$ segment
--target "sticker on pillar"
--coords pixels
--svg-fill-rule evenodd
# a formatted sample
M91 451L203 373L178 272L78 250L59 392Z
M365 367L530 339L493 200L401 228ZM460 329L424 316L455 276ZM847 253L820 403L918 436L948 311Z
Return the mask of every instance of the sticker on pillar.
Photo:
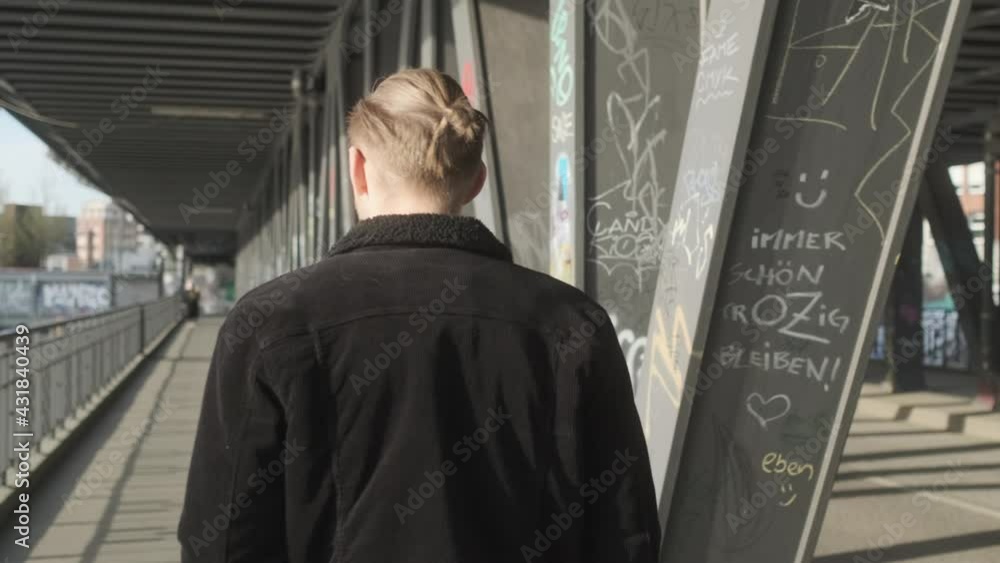
M558 193L558 201L568 201L571 178L570 162L568 157L565 153L561 153L557 160L556 170Z
M571 284L575 283L574 268L574 257L573 224L571 214L572 204L571 200L573 196L571 163L569 157L566 153L560 153L556 160L552 199L552 247L554 251L550 266L551 274L558 279Z
M477 88L475 72L475 68L472 62L468 61L463 66L460 77L461 86L465 94L474 107L478 107Z

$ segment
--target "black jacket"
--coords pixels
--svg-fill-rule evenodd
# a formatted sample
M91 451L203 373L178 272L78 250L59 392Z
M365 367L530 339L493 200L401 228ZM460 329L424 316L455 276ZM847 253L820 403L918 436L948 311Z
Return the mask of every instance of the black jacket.
M326 259L258 287L240 300L222 326L211 364L179 529L184 562L226 563L259 562L331 563L654 562L660 534L646 448L623 355L606 312L578 289L511 263L510 252L478 220L440 215L382 216L361 222L335 245Z

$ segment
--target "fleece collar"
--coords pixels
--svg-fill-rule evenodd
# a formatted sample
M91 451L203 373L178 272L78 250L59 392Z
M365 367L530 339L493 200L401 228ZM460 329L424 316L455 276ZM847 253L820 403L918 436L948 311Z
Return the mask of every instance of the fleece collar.
M329 256L346 253L361 248L376 246L433 247L450 247L473 252L508 261L512 260L511 251L497 239L488 228L475 218L470 217L433 214L408 214L406 215L380 215L357 223L346 235L336 242L329 252Z

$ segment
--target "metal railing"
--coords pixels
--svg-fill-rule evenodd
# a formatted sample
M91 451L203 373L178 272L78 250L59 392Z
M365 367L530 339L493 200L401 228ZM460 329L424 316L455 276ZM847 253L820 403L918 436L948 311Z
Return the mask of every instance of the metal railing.
M183 319L184 311L181 296L177 295L149 303L110 311L89 316L35 326L28 325L28 339L17 339L19 332L13 329L0 333L0 459L1 478L6 484L8 470L14 463L14 433L31 433L31 444L35 448L61 429L95 399L122 370L141 355L156 339ZM27 393L18 381L23 378L18 368L27 368ZM23 399L17 404L18 397L28 397L27 405ZM27 362L23 358L25 341Z
M954 370L968 370L970 367L969 346L959 323L959 312L955 310L941 309L924 309L922 316L922 327L924 331L924 365Z
M923 353L922 362L925 367L932 367L958 371L966 371L970 369L970 348L959 322L959 312L951 309L926 308L922 312L921 324L923 336ZM873 345L871 358L877 360L885 360L888 352L885 327L880 325Z

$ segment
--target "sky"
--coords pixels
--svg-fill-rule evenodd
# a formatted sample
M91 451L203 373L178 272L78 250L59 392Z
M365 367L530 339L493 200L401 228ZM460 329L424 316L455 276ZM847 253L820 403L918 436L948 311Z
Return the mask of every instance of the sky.
M85 203L94 200L109 200L106 195L83 184L47 157L48 147L32 133L25 128L5 110L0 109L0 187L7 187L6 203L44 205L47 214L77 216Z

